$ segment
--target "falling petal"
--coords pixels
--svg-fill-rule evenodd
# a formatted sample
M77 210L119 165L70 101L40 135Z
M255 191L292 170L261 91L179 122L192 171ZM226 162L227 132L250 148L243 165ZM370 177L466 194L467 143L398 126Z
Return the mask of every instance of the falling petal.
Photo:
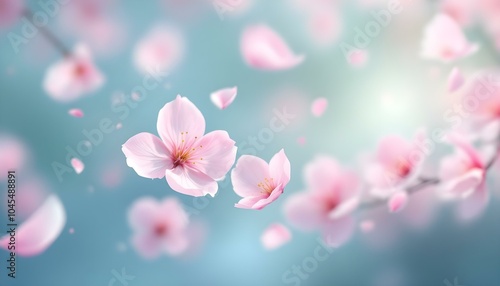
M300 146L304 146L306 143L306 138L304 137L299 137L298 139L297 137L297 142Z
M82 161L77 158L72 158L71 160L71 164L76 173L79 174L83 172L85 166L84 165Z
M348 61L350 65L357 68L362 67L365 65L368 60L368 57L369 55L367 50L362 50L358 49L351 52L348 57Z
M236 98L237 92L237 87L233 87L231 88L227 88L215 91L216 92L211 93L210 98L214 105L220 109L224 109L228 107L234 100Z
M59 198L54 195L49 196L40 208L18 227L16 235L16 254L23 256L35 256L45 251L57 238L60 234L66 222L66 214L63 206ZM10 240L10 235L8 234L0 239L0 247L7 249L9 238Z
M448 79L448 88L449 92L454 92L456 91L464 84L465 80L465 79L463 75L459 69L455 67L451 72Z
M68 111L68 115L69 114L74 117L80 118L84 116L84 114L82 110L80 109L71 109Z
M408 195L406 191L398 191L389 198L388 205L389 211L393 213L401 211L406 205L408 201Z
M375 227L375 223L371 220L365 220L360 223L360 230L361 228L362 232L367 233L371 232Z
M304 60L304 56L294 54L282 38L274 31L270 28L264 25L257 25L246 28L242 35L241 44L241 53L246 63L253 68L265 70L284 70L292 68L300 64Z
M290 241L291 237L290 231L284 225L280 224L272 224L264 231L261 237L261 242L264 247L269 250L275 249L281 246Z
M316 117L319 117L323 115L323 114L326 110L328 106L328 100L325 98L319 98L315 100L314 100L311 106L311 110L312 114Z

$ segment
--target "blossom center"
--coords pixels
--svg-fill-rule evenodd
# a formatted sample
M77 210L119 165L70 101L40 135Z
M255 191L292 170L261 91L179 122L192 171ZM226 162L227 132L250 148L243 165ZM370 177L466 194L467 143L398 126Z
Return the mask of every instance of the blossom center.
M257 185L257 186L261 191L259 192L270 195L275 188L276 187L274 182L273 178L264 178L264 180L259 182Z
M167 232L168 229L166 225L164 224L159 224L155 226L154 230L154 234L157 236L164 236Z
M73 72L74 72L75 76L80 77L84 76L87 72L87 69L85 65L80 63L76 65Z
M203 145L196 145L197 136L194 137L194 140L187 140L186 136L190 133L186 132L181 132L180 143L179 141L172 155L173 167L174 168L188 164L196 164L195 159L203 160L203 158L193 158L194 151L195 151L199 148L203 148Z

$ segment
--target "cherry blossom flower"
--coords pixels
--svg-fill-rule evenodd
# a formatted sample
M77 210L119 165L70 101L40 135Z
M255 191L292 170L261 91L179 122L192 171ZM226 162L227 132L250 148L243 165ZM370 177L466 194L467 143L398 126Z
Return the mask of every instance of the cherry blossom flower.
M320 156L305 166L304 173L306 184L306 191L294 194L285 202L284 211L287 218L292 225L304 231L320 230L323 238L327 244L334 247L338 247L347 241L350 237L355 226L352 214L359 204L359 181L355 174L342 168L335 159L327 156Z
M58 237L62 231L66 222L66 214L62 203L58 197L54 195L50 195L45 201L27 220L22 223L16 231L16 254L23 256L35 256L45 251ZM10 238L10 233L0 238L0 247L7 250L8 245Z
M441 189L444 197L454 199L462 199L458 212L459 217L464 220L470 220L480 215L486 206L489 200L489 194L486 187L486 163L484 157L487 157L478 151L463 137L455 133L447 135L445 140L454 145L456 149L455 153L442 159L440 166Z
M21 16L23 12L24 6L24 1L22 0L0 0L0 28L7 27L11 25L17 21Z
M205 129L205 120L202 114L193 103L186 98L178 95L175 100L168 103L161 109L158 116L157 127L160 138L152 134L143 132L132 137L123 145L122 150L126 157L128 166L133 168L137 174L143 177L152 179L165 177L171 188L180 193L193 196L215 195L218 189L217 181L223 179L235 161L236 151L235 143L225 131L217 130L204 135Z
M414 142L409 141L401 137L393 135L383 138L380 142L374 158L367 165L365 172L366 180L371 188L370 194L378 197L387 198L397 191L402 190L415 182L419 175L426 157L430 151L425 147L423 143L426 138L424 130L417 132Z
M436 59L445 62L451 62L470 55L478 50L479 46L476 44L469 43L460 27L453 18L445 14L438 14L433 19L426 27L422 44L422 57L428 59Z
M140 71L146 73L158 70L164 72L170 72L181 62L184 52L184 40L181 33L173 27L165 26L158 26L154 28L136 45L134 53L134 60L135 64Z
M232 170L231 179L235 193L243 198L234 206L240 208L260 210L277 199L283 192L290 179L290 163L283 149L272 157L269 164L260 158L250 155L244 155L239 158L235 168Z
M263 70L284 70L292 68L300 64L304 60L304 56L300 55L295 55L281 37L274 31L270 28L264 25L257 25L246 28L243 33L241 41L241 53L246 63L251 67Z
M275 249L280 247L290 241L291 237L291 233L285 226L281 224L276 223L269 226L263 233L261 237L261 242L264 247L269 250Z
M131 207L128 214L128 220L130 226L134 232L132 239L132 244L139 254L146 258L154 258L163 253L173 256L179 255L186 251L189 245L189 241L186 232L189 222L188 215L184 210L181 203L175 198L166 198L161 201L149 197L145 197L137 200Z
M227 88L215 91L216 92L211 93L210 98L214 105L220 109L224 109L228 107L234 100L236 98L237 92L237 87L233 87L231 88Z
M72 55L66 57L50 67L47 71L43 84L45 91L54 99L58 101L72 101L80 97L81 95L93 92L97 90L104 84L105 78L93 63L90 51L85 45L80 44L76 46Z

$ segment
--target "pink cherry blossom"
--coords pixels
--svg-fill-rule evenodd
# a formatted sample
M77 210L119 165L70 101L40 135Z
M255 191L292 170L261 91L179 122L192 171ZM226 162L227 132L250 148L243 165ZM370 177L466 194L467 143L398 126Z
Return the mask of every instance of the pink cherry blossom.
M306 184L306 191L294 194L285 202L284 211L287 218L292 225L304 231L320 230L326 243L331 246L338 247L347 241L351 236L354 226L354 222L352 215L359 203L359 181L355 174L342 168L335 159L327 156L318 156L316 159L306 165L304 169L304 173Z
M436 59L445 62L451 62L470 55L478 50L479 46L476 44L469 43L460 27L453 18L445 14L437 14L425 29L422 45L422 57L428 59Z
M323 115L323 114L326 110L328 106L328 100L325 98L316 98L311 105L311 110L312 114L316 117L319 117Z
M175 100L168 103L161 109L158 116L157 127L160 138L152 134L143 132L132 137L123 145L122 150L126 157L128 166L133 168L140 176L153 179L166 177L168 183L172 189L180 193L193 196L215 195L218 189L217 181L223 179L235 161L236 151L235 143L225 131L217 130L204 135L205 131L205 120L202 114L193 103L186 98L178 95Z
M168 26L156 26L136 45L134 53L134 60L135 64L140 71L146 73L154 71L170 72L181 62L184 52L184 39L181 33L176 28Z
M300 55L295 55L281 37L277 33L267 26L263 25L256 25L247 28L244 30L241 41L241 52L245 61L250 67L263 70L284 70L292 68L300 64L304 60L304 56Z
M45 251L58 237L62 231L66 222L66 214L63 206L59 198L54 195L50 195L45 201L30 217L19 226L16 233L16 254L23 256L35 256ZM10 233L0 238L0 247L6 249L7 249L10 237Z
M7 27L11 25L17 21L22 15L24 7L24 1L22 0L0 0L0 28Z
M448 79L448 88L449 92L453 92L458 90L464 84L465 80L464 76L458 68L454 68L451 72Z
M366 181L371 186L371 194L378 197L387 198L397 191L408 187L416 181L421 171L424 161L430 151L423 144L425 137L425 132L422 130L417 133L413 142L398 136L393 135L383 138L380 142L377 151L371 161L367 164L365 172Z
M220 109L224 109L228 107L234 100L236 98L237 92L237 87L234 87L230 88L225 88L211 93L210 98L214 105Z
M290 163L283 149L271 158L269 164L260 158L250 155L244 155L240 157L231 173L231 179L235 193L243 198L234 207L249 209L260 210L277 199L283 192L290 179Z
M0 134L0 170L1 174L7 174L8 171L18 171L22 168L26 161L27 152L25 145L18 139L6 134ZM0 177L0 181L7 179L5 175Z
M464 138L457 134L449 134L446 138L447 141L455 146L457 152L442 159L440 166L441 189L443 194L446 198L457 199L462 200L458 210L459 218L466 220L470 220L480 215L486 206L489 200L489 194L486 187L486 163L481 154Z
M68 115L69 114L74 117L80 118L84 116L84 112L80 109L71 109L68 111Z
M280 247L290 241L291 237L291 234L287 227L281 224L276 223L269 226L263 233L261 237L261 242L264 247L269 250L275 249Z
M75 100L82 95L96 91L104 84L105 78L93 63L90 51L85 45L79 44L74 50L73 54L66 57L50 67L47 71L43 84L45 90L54 100L66 102Z
M77 174L78 174L82 173L85 167L84 163L79 159L77 158L72 158L70 162L73 168L76 173Z
M161 201L149 197L145 197L137 200L131 207L128 214L128 222L134 233L132 237L132 244L139 254L145 258L151 259L157 257L162 253L174 256L179 255L186 251L189 245L186 230L189 224L189 219L180 202L175 198L166 198Z
M388 205L389 211L393 213L401 211L406 205L408 203L409 197L407 192L405 191L399 191L395 193L389 198Z

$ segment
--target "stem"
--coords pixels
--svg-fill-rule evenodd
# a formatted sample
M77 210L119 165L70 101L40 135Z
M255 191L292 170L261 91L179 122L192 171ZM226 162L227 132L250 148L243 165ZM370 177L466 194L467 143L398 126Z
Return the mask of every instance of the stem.
M39 30L46 39L58 50L63 54L63 56L67 57L71 55L71 51L68 49L66 47L51 31L44 26L42 26L38 27ZM28 8L24 8L23 15L32 23L33 16L33 12Z

